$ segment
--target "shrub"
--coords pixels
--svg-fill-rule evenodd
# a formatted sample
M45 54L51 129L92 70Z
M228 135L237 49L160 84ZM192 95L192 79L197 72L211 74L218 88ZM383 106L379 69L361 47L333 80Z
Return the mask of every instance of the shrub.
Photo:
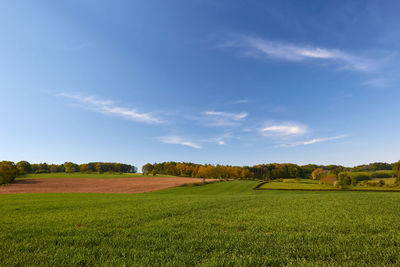
M326 174L320 179L319 183L322 184L334 185L334 184L337 180L337 179L334 175Z
M13 162L9 161L3 161L1 162L0 163L0 184L5 184L10 183L14 180L18 173L18 170L16 166Z

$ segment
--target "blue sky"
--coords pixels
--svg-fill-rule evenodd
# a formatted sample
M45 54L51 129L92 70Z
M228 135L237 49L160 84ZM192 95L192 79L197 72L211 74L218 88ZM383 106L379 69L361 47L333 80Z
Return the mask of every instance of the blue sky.
M393 162L399 160L400 142L399 134L400 95L399 84L400 3L396 1L212 1L5 1L0 3L0 76L1 104L0 159L59 163L66 162L111 161L141 165L147 162L174 161L244 165L279 162L355 165L377 161Z

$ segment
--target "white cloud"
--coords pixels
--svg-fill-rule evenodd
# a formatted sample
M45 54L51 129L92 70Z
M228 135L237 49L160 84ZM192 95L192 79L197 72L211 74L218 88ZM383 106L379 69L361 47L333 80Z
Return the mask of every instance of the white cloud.
M203 114L207 115L206 122L207 125L212 126L231 126L240 124L239 122L248 116L248 113L244 112L238 113L232 113L216 111L207 111Z
M282 123L278 124L274 123L268 123L265 127L261 128L260 131L264 136L281 137L285 137L296 136L302 135L308 132L308 128L306 126L298 124L292 123Z
M226 43L220 46L223 47L237 47L245 49L245 54L249 56L276 58L289 61L302 61L314 59L314 60L329 61L337 64L342 69L346 69L364 72L370 72L374 70L376 66L375 62L369 59L349 54L338 49L323 48L319 47L300 45L278 42L244 35L240 35L235 41Z
M317 143L323 142L340 139L347 137L347 135L337 135L339 136L327 137L320 138L316 138L309 140L303 141L286 144L279 145L278 147L291 147L303 145L309 145Z
M109 100L103 100L93 96L82 96L78 94L62 93L58 95L67 98L73 99L83 104L86 104L85 107L93 110L100 113L118 116L124 118L135 121L147 123L161 123L161 120L153 116L148 113L142 113L138 112L134 109L116 106L114 102Z
M180 137L174 136L169 136L165 137L160 137L160 141L167 144L175 144L192 147L192 148L201 149L201 146L198 144L197 143L186 140Z

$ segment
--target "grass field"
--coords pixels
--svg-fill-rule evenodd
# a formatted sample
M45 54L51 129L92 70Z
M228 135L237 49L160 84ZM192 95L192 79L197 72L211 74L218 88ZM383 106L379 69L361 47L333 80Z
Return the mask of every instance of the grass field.
M51 173L31 174L27 174L19 176L15 179L33 179L54 178L97 178L101 179L122 178L138 177L142 177L144 176L140 173L121 173L123 174L115 173L102 173L104 174L96 173L89 173L91 174L75 172L77 173L67 173L62 172L58 173ZM156 177L170 177L172 176L162 175L156 175Z
M331 185L323 184L319 184L318 180L305 179L301 179L299 182L294 179L283 179L283 182L273 181L262 184L256 188L259 190L304 190L333 191L337 190L338 191L342 190L365 191L400 191L400 187L388 188L390 187L368 186L347 186L343 189L339 189ZM378 178L372 180L375 181L384 180L387 184L392 185L394 184L395 180L394 178Z
M261 189L287 189L294 190L292 189L303 190L332 190L336 189L333 186L324 184L319 184L317 180L305 179L299 180L301 181L297 181L294 179L283 179L283 181L281 182L273 181L266 183L265 183L258 188Z
M144 194L36 194L0 195L0 266L50 265L55 266L97 265L128 266L137 265L141 266L168 265L183 266L250 265L254 266L269 265L330 265L343 266L400 265L400 193L325 191L252 191L257 182L245 181L232 181L193 187L180 187Z

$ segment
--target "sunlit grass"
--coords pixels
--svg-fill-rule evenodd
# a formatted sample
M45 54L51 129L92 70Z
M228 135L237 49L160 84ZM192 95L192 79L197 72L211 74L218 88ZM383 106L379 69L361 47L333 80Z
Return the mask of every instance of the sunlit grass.
M30 265L51 266L101 265L114 266L158 266L167 264L177 266L215 266L228 265L232 266L301 265L320 266L324 265L337 266L400 266L400 193L328 191L297 191L251 190L257 182L245 181L232 181L193 187L179 187L157 192L140 194L34 194L0 195L0 262L2 266L26 266Z

